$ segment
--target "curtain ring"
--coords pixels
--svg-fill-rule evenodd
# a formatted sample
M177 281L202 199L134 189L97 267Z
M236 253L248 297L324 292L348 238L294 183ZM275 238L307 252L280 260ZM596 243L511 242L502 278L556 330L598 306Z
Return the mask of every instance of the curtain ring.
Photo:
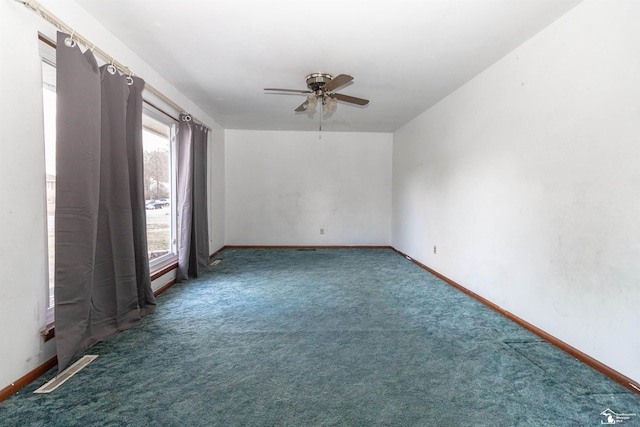
M188 114L187 114L182 117L183 122L184 121L187 122L191 122L192 120L191 116Z
M70 36L66 38L64 42L66 46L72 48L76 46L77 44L73 38L73 36L75 32L76 31L72 29L72 32Z
M132 77L135 74L129 69L128 68L129 73L127 77L126 78L126 82L129 86L133 85L134 81Z
M96 45L94 42L93 45L90 49L91 52L93 53L96 46Z
M107 67L107 70L110 74L115 75L117 70L114 64L114 60L112 57L111 62Z

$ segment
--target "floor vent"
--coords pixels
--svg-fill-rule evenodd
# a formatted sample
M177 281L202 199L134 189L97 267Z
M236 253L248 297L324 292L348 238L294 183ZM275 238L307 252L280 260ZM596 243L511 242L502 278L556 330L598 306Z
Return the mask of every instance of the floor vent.
M72 365L66 369L60 374L33 392L36 393L47 393L51 392L56 389L73 376L81 370L98 357L98 355L85 355Z
M217 259L213 261L213 263L212 261L210 265L214 265L214 266L219 264L221 261L221 259Z

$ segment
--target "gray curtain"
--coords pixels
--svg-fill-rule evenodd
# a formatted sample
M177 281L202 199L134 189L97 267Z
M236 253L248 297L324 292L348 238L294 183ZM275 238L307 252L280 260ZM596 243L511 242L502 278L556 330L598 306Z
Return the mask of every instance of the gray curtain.
M179 238L178 251L179 257L176 281L186 281L190 277L196 277L209 266L209 248L206 180L207 176L207 128L194 123L189 115L180 115L177 137L178 167L178 186L177 190L179 219Z
M57 33L57 168L55 230L55 320L58 367L61 372L74 357L96 343L120 331L136 325L143 316L155 311L155 300L151 289L146 238L146 221L143 190L142 133L142 98L143 80L110 73L107 66L99 67L93 54L88 50L83 54L77 46L71 47L64 44L68 34Z

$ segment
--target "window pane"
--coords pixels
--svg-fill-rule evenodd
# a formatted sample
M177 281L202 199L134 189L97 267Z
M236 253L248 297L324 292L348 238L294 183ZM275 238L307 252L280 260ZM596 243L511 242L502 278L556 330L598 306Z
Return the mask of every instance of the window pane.
M55 216L56 194L56 95L55 91L56 71L55 67L43 61L42 65L43 79L43 96L45 159L45 175L47 218L48 248L48 308L52 308L54 304L55 238Z
M150 263L166 255L173 254L173 207L172 198L170 126L160 122L144 114L143 122L144 179L145 189L145 201L147 224L147 239Z

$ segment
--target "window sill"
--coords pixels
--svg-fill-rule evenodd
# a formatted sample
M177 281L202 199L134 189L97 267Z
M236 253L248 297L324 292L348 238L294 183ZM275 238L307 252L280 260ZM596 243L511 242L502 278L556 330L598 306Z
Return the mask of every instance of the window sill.
M160 277L177 268L178 264L178 260L176 256L162 263L151 267L151 281L153 281Z
M54 338L55 336L55 327L54 323L51 323L47 325L46 326L40 333L43 338L44 342L46 342Z

